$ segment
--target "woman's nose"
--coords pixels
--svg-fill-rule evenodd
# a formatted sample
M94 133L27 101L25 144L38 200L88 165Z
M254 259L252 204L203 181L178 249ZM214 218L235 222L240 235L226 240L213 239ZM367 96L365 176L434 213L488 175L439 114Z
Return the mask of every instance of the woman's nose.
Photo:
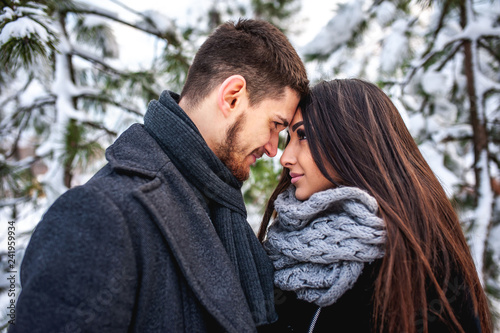
M280 159L280 162L283 167L288 167L293 165L296 161L296 159L294 155L293 150L290 144L285 148L285 149Z

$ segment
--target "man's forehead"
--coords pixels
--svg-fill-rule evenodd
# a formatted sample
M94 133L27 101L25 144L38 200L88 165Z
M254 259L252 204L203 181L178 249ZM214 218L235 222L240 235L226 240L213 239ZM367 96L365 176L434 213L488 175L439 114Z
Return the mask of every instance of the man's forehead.
M289 126L297 111L299 107L298 106L300 100L298 94L293 90L288 87L285 88L285 93L278 98L270 98L266 100L272 104L268 106L275 105L270 109L274 109L272 113L274 118L279 119L281 123L285 125L286 127Z
M289 126L291 126L295 127L295 124L303 120L302 115L302 113L300 107L298 107L293 116L292 120L290 122Z

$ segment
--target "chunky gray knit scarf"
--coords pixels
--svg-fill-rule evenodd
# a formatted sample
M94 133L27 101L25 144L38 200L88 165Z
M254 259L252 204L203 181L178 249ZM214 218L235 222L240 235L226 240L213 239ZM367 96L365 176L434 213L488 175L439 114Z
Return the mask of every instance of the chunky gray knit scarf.
M264 245L275 267L274 283L279 289L296 292L298 298L324 307L335 303L347 290L351 289L360 275L365 264L384 256L385 228L383 220L376 216L378 208L376 199L360 189L352 187L341 187L315 193L307 201L301 202L295 198L295 188L292 184L286 191L279 195L274 204L278 217L270 227Z

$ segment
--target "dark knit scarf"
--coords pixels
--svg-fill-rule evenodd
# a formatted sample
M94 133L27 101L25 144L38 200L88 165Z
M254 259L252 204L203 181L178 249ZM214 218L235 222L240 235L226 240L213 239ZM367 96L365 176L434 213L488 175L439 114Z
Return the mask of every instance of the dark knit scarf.
M164 90L158 101L152 101L148 106L144 119L145 130L157 141L176 167L192 186L196 187L209 201L210 215L213 225L235 268L254 320L257 326L267 324L276 320L277 316L274 309L273 272L273 266L246 219L247 215L241 190L242 183L237 180L226 166L219 160L206 143L195 125L178 104L179 95Z

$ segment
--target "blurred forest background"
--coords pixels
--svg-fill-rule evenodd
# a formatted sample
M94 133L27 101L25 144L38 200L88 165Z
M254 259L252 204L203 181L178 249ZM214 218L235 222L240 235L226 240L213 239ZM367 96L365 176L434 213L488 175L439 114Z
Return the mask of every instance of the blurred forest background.
M104 0L100 1L0 1L0 332L7 326L8 280L7 222L16 221L16 270L20 265L24 249L34 228L49 205L67 189L84 183L105 163L104 150L132 123L141 122L148 102L157 98L163 89L180 92L193 55L209 33L221 22L242 17L269 20L287 34L305 62L312 83L335 78L360 77L376 83L389 95L400 111L411 133L457 209L482 282L494 311L500 306L500 0L367 0L315 1L315 8L304 14L305 0L217 0L193 2L185 16L173 16L169 2L157 2L157 8L149 10L134 8L134 1ZM264 205L276 183L280 169L279 156L273 159L263 158L253 167L250 180L244 184L244 193L252 226L257 229ZM315 13L328 16L322 27L310 35L304 34L315 21ZM128 34L147 40L150 47L135 45L133 39L122 38Z

